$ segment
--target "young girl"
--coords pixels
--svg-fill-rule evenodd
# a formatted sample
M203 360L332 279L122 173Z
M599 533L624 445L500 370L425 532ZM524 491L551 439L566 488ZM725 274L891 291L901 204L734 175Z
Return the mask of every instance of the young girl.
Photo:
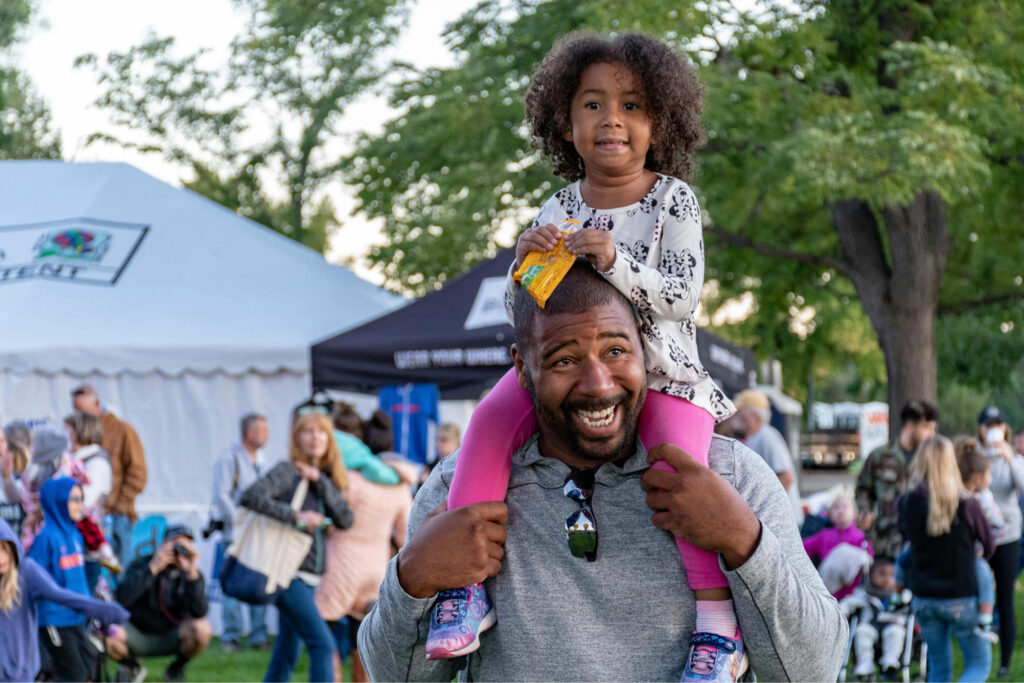
M851 594L861 581L861 570L873 555L870 542L855 524L857 512L852 491L843 489L835 498L829 508L829 518L832 525L804 539L804 548L810 558L819 563L819 572L822 576L826 586L837 600L841 600Z
M45 521L29 552L29 557L36 562L62 587L86 597L89 593L84 567L83 542L75 524L82 518L83 497L81 488L72 478L58 477L46 481L40 491L40 499ZM40 639L49 654L55 681L84 681L93 679L98 653L88 640L85 627L88 620L81 613L57 603L43 601L38 607Z
M0 681L33 681L40 668L39 647L35 606L42 601L62 606L88 617L108 623L126 623L129 614L121 605L91 599L76 592L59 587L37 563L25 557L15 534L6 522L0 518L0 635Z
M731 404L709 376L698 358L694 317L702 286L704 267L700 210L694 193L684 181L692 175L692 152L704 139L700 121L701 87L692 68L665 44L640 35L622 35L611 39L574 33L559 41L536 71L526 98L526 115L536 141L552 163L555 173L572 182L547 201L533 224L518 240L516 270L529 252L554 249L561 234L555 226L570 218L580 222L579 230L564 238L569 251L584 257L634 303L640 319L646 352L649 390L638 428L645 447L672 442L706 465L714 423L734 412ZM536 425L532 402L511 370L476 409L464 439L448 502L449 508L505 498L512 453L526 442ZM697 626L684 669L684 680L732 680L745 669L745 657L726 579L719 569L717 556L677 538L689 581L697 596ZM441 594L434 607L427 644L428 658L462 656L479 648L479 633L494 623L494 615L481 583ZM616 421L616 407L601 411L575 412L579 428L597 432Z

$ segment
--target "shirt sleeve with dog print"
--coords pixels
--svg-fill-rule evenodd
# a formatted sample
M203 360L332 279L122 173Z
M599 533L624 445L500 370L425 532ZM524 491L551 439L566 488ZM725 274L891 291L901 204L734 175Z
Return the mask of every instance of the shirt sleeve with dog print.
M647 356L648 388L681 397L705 409L719 422L734 413L734 407L703 366L698 355L694 315L699 303L704 274L704 250L700 210L695 194L685 182L671 176L659 175L652 189L637 203L613 209L593 209L583 201L578 181L556 192L542 207L531 227L550 223L558 225L568 217L579 221L582 227L610 231L616 247L617 257L612 269L601 274L632 302L638 315ZM509 273L506 306L511 320L514 264Z

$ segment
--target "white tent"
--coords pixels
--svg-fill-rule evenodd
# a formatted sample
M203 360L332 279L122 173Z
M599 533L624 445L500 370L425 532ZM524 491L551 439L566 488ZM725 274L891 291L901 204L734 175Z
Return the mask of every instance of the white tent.
M0 419L59 420L70 411L70 388L85 380L95 385L104 403L135 426L146 450L150 480L138 502L144 511L179 512L204 510L211 497L212 459L236 437L239 417L250 410L268 415L271 435L267 450L272 461L285 455L288 412L309 393L309 346L314 341L374 318L401 303L400 299L327 262L318 254L187 190L174 188L122 163L0 162Z

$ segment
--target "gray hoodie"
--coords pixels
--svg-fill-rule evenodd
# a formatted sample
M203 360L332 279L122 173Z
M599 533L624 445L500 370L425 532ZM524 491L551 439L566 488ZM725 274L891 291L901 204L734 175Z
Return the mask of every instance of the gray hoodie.
M484 583L497 611L497 625L485 633L462 678L485 680L680 680L690 637L695 625L695 603L672 535L653 526L640 482L647 465L643 446L621 467L606 463L597 472L593 506L600 537L596 563L572 557L565 542L564 521L578 506L563 495L562 486L570 468L560 461L540 456L535 436L514 455L507 502L510 518L502 572ZM775 474L760 457L738 442L715 435L710 451L710 466L738 490L763 524L760 545L741 568L726 572L752 668L760 680L826 681L837 678L848 636L848 623L834 598L827 591L803 549L789 501ZM378 601L358 631L361 658L372 680L452 680L466 659L427 661L424 647L433 599L414 599L398 583L395 559L391 560ZM454 456L441 461L415 499L409 526L410 539L424 518L446 498L455 465Z

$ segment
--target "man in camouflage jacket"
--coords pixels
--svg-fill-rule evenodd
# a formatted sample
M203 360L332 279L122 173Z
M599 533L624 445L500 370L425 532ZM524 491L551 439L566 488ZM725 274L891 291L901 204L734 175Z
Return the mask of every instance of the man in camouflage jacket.
M855 493L859 516L858 524L866 533L873 546L875 557L887 556L893 558L899 555L903 542L899 529L897 500L906 491L909 478L909 465L920 443L927 438L935 434L938 417L938 410L933 404L919 400L910 400L904 406L900 415L902 425L899 437L892 444L877 448L868 455L857 479Z

